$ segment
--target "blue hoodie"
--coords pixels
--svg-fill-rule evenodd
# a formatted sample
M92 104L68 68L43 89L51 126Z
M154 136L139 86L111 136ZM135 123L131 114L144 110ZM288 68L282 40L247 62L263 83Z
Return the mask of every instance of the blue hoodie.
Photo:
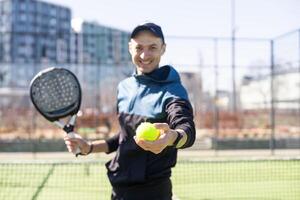
M188 138L186 143L180 148L185 148L190 146L194 143L195 137L195 128L193 120L193 111L188 99L187 93L184 87L182 86L178 72L172 67L167 65L159 68L148 74L139 75L135 73L130 77L122 81L118 86L117 106L118 110L118 117L121 129L119 133L106 141L109 148L109 152L117 151L115 157L106 164L108 171L108 176L113 187L126 187L138 184L146 183L150 181L168 178L171 176L171 168L176 165L177 149L173 147L166 147L160 154L154 154L139 147L134 141L135 131L139 124L145 121L155 123L155 122L168 123L171 129L183 129L187 134Z

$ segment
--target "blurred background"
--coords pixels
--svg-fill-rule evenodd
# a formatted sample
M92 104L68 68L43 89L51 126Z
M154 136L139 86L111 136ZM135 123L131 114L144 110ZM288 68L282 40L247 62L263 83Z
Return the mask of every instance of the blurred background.
M161 25L166 38L167 50L161 64L173 65L180 73L182 81L187 90L194 109L197 137L194 146L186 150L180 151L178 164L174 171L174 186L177 199L276 199L293 200L300 199L300 26L300 2L295 0L260 1L256 0L195 0L185 1L175 0L141 2L136 0L127 1L109 0L98 1L94 0L79 1L65 0L38 1L34 0L0 0L0 192L0 199L109 199L110 188L105 175L104 163L111 157L103 154L76 159L67 153L62 137L63 132L48 122L36 112L29 99L29 82L40 70L53 66L67 68L76 74L82 84L83 100L80 115L77 120L76 131L88 139L92 140L110 137L119 130L116 112L116 89L119 81L131 75L134 69L128 50L128 43L131 30L141 22L151 21ZM82 182L85 187L78 186L73 182ZM25 177L20 179L21 173Z

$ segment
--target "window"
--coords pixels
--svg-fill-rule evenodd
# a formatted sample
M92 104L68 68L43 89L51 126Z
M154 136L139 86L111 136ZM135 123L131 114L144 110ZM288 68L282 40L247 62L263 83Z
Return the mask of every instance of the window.
M22 22L26 22L27 21L27 17L25 13L21 13L19 16L19 20Z
M20 11L25 11L26 10L26 6L25 2L21 2L20 1L19 6Z
M3 1L2 4L3 7L2 8L3 13L10 13L11 11L11 5L10 1Z

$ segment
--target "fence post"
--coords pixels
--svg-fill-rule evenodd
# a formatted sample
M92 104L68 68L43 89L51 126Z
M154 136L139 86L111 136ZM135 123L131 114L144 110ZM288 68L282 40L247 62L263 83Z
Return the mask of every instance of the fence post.
M213 144L214 146L216 156L218 151L218 146L219 128L219 108L218 101L219 103L218 90L218 78L219 74L218 69L218 40L216 37L214 40L214 60L215 78L215 88L214 105L214 127L215 131L214 136L214 142Z
M271 66L270 86L271 110L270 115L271 133L270 137L269 146L271 151L271 155L274 155L275 143L275 109L274 92L274 74L275 76L274 67L274 42L273 38L270 42L271 58Z
M300 76L300 29L298 29L298 72ZM298 106L298 114L299 116L298 116L300 120L300 96L299 95Z

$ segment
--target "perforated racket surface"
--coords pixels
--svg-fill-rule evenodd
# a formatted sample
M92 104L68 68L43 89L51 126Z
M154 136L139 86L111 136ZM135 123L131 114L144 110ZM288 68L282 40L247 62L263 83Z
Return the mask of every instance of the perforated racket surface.
M66 69L62 68L49 68L40 72L35 76L31 82L30 87L30 97L33 104L38 111L47 119L66 131L71 137L74 135L73 130L78 110L79 112L81 101L81 89L80 84L78 80L74 74L70 71ZM71 115L71 118L67 124L65 124L58 119L60 119ZM74 153L78 154L81 151L78 149Z
M38 111L46 118L51 121L54 121L67 116L72 115L77 113L80 107L81 99L81 90L79 82L75 75L70 71L66 69L62 68L49 68L42 71L35 76L32 81L30 87L30 96L33 103Z

